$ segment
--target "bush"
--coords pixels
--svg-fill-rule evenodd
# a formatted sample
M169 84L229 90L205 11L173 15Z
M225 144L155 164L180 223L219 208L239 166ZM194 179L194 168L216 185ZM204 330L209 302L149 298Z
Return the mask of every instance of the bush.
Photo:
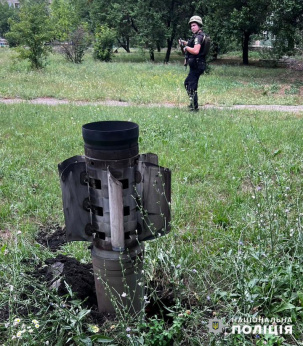
M41 0L37 1L33 0L29 0L24 2L19 13L19 18L11 19L9 20L10 26L10 32L5 35L5 36L11 46L12 43L20 45L17 49L19 53L20 58L29 60L32 68L39 69L44 67L48 53L50 50L48 43L52 40L54 33L51 26L48 14L48 8L45 0Z
M86 30L81 26L78 27L78 28L69 35L69 41L61 45L60 52L60 53L64 55L67 60L72 62L75 63L82 63L85 52L87 49L89 45L89 36Z
M113 46L115 41L115 37L116 35L114 31L108 27L106 26L101 26L96 32L95 36L94 51L93 56L95 59L108 62L109 61L111 61L113 52Z

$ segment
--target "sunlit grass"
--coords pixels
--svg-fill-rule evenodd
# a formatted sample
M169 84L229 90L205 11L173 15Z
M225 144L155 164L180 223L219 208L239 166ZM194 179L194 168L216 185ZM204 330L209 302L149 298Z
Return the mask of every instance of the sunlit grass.
M293 319L294 337L286 342L302 339L302 318L302 217L303 213L302 196L303 147L302 116L278 112L239 111L211 109L192 114L183 109L159 107L49 106L24 104L6 105L0 104L0 282L2 289L0 296L0 309L5 309L9 304L10 317L4 317L5 324L22 315L27 324L36 317L43 329L28 337L28 345L38 345L54 339L64 344L72 334L81 337L87 321L77 320L77 328L70 330L71 319L84 309L79 302L74 301L67 309L49 309L50 302L60 305L64 300L32 280L29 273L41 261L54 255L36 243L35 236L42 225L64 224L60 187L57 165L67 158L84 152L81 128L84 123L103 120L132 120L140 125L140 153L151 152L158 154L161 165L172 170L172 231L168 236L146 244L145 263L146 284L154 283L164 295L173 292L174 305L170 307L171 319L181 328L174 330L159 317L147 320L147 327L125 315L125 320L110 322L115 328L105 327L101 332L114 339L117 345L134 345L141 337L148 346L163 330L171 332L177 343L200 345L223 342L227 345L255 345L255 339L249 335L210 335L205 328L209 318L216 316L228 323L235 316L247 317L252 315ZM44 72L12 72L12 78L30 79L27 95L38 93L32 82L46 76L53 88L52 95L58 97L55 81L61 81L62 96L74 85L67 80L76 81L75 94L80 87L87 92L91 87L89 81L81 82L81 77L106 74L112 79L101 79L109 89L114 88L117 68L124 67L136 74L136 82L120 82L127 89L117 88L121 99L141 103L155 103L154 99L181 102L183 89L174 88L176 79L181 85L183 77L177 65L166 66L147 64L98 64L99 72L87 62L79 68L65 63L57 55ZM216 74L205 76L214 93L205 92L206 97L223 102L220 93L231 95L235 100L241 96L241 88L247 85L258 92L264 76L252 68L243 70L243 75L236 79L229 77L229 83L224 83ZM72 256L83 262L91 260L86 243L65 245L59 252ZM6 343L11 341L12 335L1 320L0 336ZM133 339L129 340L125 337L126 321L131 325ZM36 315L27 315L33 305L38 310ZM58 66L65 71L68 78L59 76ZM236 75L232 68L216 67L221 72L227 70ZM94 88L104 86L95 77ZM167 74L160 78L163 69L168 69ZM190 311L189 317L183 318L186 310ZM205 87L201 82L201 97ZM168 84L171 90L163 91ZM136 83L143 83L140 89ZM136 87L137 94L132 94Z
M162 64L158 58L158 63L152 63L148 61L141 63L133 63L129 57L136 57L140 61L140 53L117 53L112 63L105 63L94 61L89 52L86 56L83 64L73 64L66 62L61 55L52 54L49 59L49 63L43 71L28 71L26 62L15 60L13 51L5 49L0 51L0 97L17 97L27 99L42 97L50 97L73 100L112 100L132 102L136 104L171 103L177 105L184 105L188 102L183 84L187 74L183 66L183 58L174 53L171 64ZM238 104L301 104L303 83L294 71L282 69L271 69L252 66L234 66L222 65L222 60L219 65L211 62L211 71L200 79L199 95L201 104L229 105Z

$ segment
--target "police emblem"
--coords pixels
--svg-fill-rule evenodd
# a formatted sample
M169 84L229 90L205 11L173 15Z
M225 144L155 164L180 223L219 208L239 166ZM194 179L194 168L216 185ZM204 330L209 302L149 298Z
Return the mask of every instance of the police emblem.
M216 319L210 319L208 324L209 332L213 332L215 334L222 332L223 328L224 328L222 320Z
M212 323L212 327L215 331L216 330L219 328L219 322L217 321L213 321Z

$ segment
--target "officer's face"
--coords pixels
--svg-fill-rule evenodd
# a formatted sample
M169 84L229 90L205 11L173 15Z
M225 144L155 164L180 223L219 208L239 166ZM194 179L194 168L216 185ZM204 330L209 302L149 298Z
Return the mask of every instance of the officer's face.
M191 29L192 33L194 33L198 32L200 28L197 23L191 23Z

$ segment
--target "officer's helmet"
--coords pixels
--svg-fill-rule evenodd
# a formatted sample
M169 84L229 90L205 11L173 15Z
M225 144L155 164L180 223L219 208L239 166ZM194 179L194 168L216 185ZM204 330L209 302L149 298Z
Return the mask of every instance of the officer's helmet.
M189 21L188 24L191 25L191 23L195 22L196 23L201 26L203 25L202 20L203 19L199 16L192 16Z

